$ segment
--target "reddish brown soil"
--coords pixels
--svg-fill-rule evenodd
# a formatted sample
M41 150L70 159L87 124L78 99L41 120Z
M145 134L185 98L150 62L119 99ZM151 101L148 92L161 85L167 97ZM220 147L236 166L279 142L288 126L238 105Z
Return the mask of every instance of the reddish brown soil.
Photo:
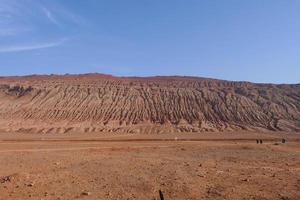
M115 77L108 75L88 74L83 75L7 77L0 77L0 200L18 200L35 199L39 200L102 199L136 199L140 200L159 199L159 189L167 200L230 199L261 199L300 200L300 85L257 84L245 82L234 82L192 77L158 77L142 78ZM262 139L264 144L256 144L256 139ZM288 143L281 143L282 138L286 139Z
M207 199L217 200L222 199L232 200L236 199L277 200L300 200L300 139L299 134L275 133L231 132L229 133L213 133L191 134L187 133L142 135L106 134L50 134L46 135L26 134L0 134L0 200L23 200L32 199L36 200L105 199L114 200L118 199L159 200L159 189L163 192L165 199L179 200L186 199L194 200ZM263 139L263 144L256 144L255 139ZM287 138L287 143L281 144L282 137Z
M83 132L111 132L144 133L193 132L235 130L262 130L285 131L300 131L300 85L257 84L246 82L234 82L192 77L158 77L142 78L114 77L109 75L93 74L85 75L6 77L0 78L0 126L3 132L54 133Z

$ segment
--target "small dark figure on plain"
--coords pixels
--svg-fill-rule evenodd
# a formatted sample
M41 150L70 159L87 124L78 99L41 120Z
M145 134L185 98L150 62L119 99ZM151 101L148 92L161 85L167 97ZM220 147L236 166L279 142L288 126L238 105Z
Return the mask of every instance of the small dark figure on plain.
M263 142L260 138L260 144L263 144Z
M259 140L257 138L256 143L259 144Z
M282 143L286 143L286 141L283 137L282 142Z
M164 198L163 194L161 190L159 190L159 192L160 200L164 200Z

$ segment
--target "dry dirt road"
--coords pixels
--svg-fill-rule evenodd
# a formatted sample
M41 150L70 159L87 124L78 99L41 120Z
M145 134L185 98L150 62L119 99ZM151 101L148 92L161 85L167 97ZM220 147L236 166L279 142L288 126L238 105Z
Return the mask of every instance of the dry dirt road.
M116 135L108 134L48 135L0 134L0 200L18 199L22 200L31 199L43 200L102 199L125 199L152 200L159 199L159 189L163 193L165 200L210 199L263 199L296 200L300 199L300 135L272 134L182 134L148 135ZM263 144L256 144L255 138L263 138ZM281 137L287 138L287 143L281 144Z

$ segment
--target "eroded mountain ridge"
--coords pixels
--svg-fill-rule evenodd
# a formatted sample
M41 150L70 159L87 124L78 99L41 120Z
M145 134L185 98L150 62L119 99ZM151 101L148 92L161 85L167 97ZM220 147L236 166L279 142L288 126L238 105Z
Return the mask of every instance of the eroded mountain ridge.
M117 77L99 74L84 74L86 75L42 76L7 77L0 78L0 123L2 131L14 131L44 133L89 132L138 132L142 133L208 131L237 130L243 129L250 130L258 129L280 131L300 131L300 84L291 85L259 84L244 82L238 82L192 77L149 77L145 78L135 77Z

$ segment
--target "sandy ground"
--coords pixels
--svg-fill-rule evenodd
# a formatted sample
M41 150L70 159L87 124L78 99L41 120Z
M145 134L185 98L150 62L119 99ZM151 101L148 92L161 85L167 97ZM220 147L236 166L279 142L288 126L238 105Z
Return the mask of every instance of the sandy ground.
M300 134L271 133L267 134L256 133L228 133L141 135L115 135L111 133L107 134L38 135L30 134L0 134L0 200L15 199L45 199L65 200L80 199L125 199L151 200L160 199L158 190L161 190L166 200L209 199L266 199L295 200L300 199ZM264 144L256 144L255 139L263 139ZM287 138L287 143L281 144L282 137Z

